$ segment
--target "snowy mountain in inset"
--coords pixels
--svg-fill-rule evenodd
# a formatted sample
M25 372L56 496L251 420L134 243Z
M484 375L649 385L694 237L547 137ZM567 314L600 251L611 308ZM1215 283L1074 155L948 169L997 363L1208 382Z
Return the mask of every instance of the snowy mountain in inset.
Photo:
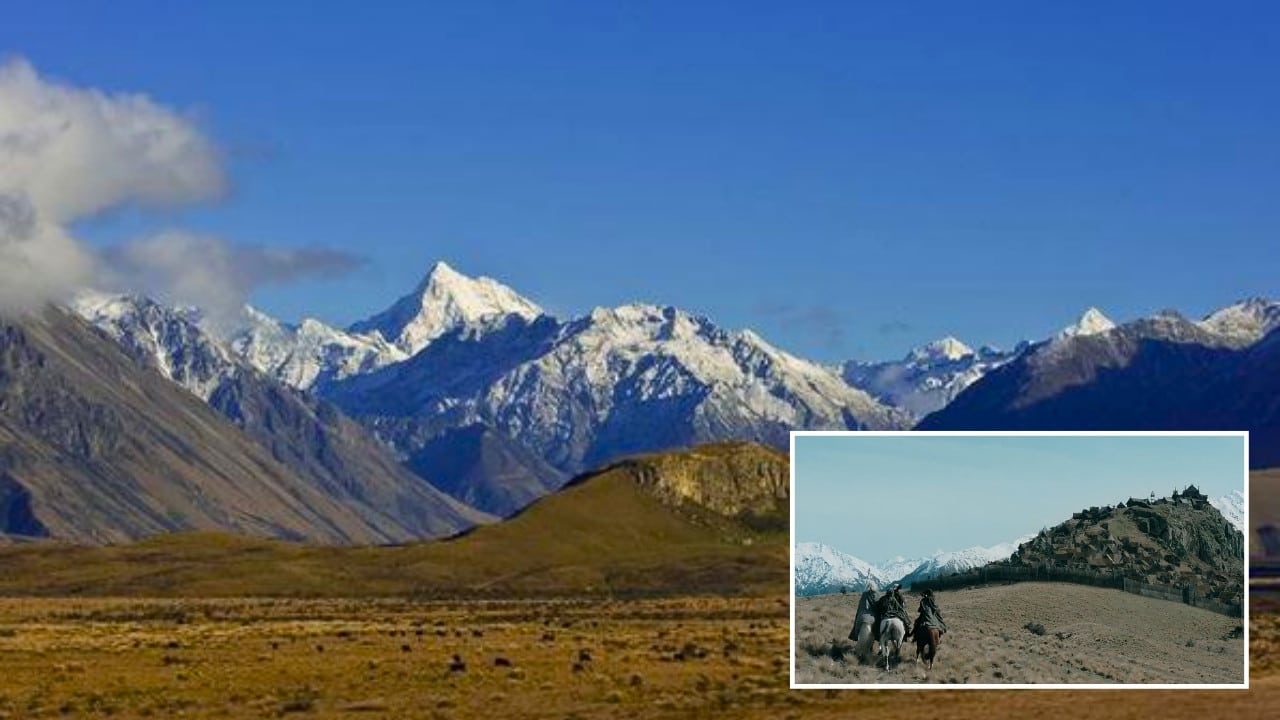
M1210 504L1216 508L1234 527L1242 532L1246 532L1245 527L1245 496L1241 490L1234 490L1221 497L1210 499Z
M1001 560L1006 560L1016 551L1021 544L1034 538L1036 534L1027 534L1012 542L1003 543L988 547L973 547L960 550L939 552L919 565L911 572L900 579L904 587L909 587L914 583L940 576L944 576L963 572Z
M871 583L881 590L888 583L876 567L865 561L822 544L813 542L801 542L796 545L795 556L796 596L806 596L842 592L861 592Z
M911 573L923 564L929 561L931 556L909 558L899 555L886 561L875 564L882 577L891 582L897 582Z

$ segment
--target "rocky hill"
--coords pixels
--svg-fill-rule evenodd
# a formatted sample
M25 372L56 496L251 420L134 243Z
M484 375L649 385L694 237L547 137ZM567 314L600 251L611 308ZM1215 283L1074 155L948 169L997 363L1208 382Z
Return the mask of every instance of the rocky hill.
M1043 532L1021 545L1008 561L1009 565L1114 573L1152 585L1193 588L1197 596L1238 603L1243 589L1244 536L1193 486L1168 498L1153 500L1131 499L1114 507L1092 507L1073 514L1071 519Z
M747 518L762 518L789 513L789 462L786 454L771 448L744 442L726 442L699 446L683 452L654 453L624 460L608 467L604 472L621 471L631 474L638 486L664 503L674 506L695 506L726 517ZM786 529L785 516L781 528Z

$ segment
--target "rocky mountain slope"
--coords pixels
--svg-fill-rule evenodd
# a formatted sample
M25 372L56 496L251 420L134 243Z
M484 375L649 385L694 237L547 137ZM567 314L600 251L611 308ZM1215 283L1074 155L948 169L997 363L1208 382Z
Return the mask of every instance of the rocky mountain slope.
M1273 401L1280 393L1280 334L1275 331L1260 340L1215 332L1172 313L1164 313L1091 335L1058 338L1033 347L1017 359L989 373L960 394L950 405L920 421L918 430L969 429L1172 429L1250 429L1250 461L1256 468L1280 464L1280 408Z
M74 310L119 343L140 365L155 371L204 400L297 474L339 498L354 497L358 504L368 504L393 518L410 532L396 535L398 540L451 534L494 518L445 493L408 468L380 441L334 406L284 384L242 362L234 349L205 330L199 310L184 308L170 308L140 296L83 293L73 305Z
M117 341L66 312L50 308L42 314L0 322L0 490L5 532L93 543L116 542L158 533L195 529L217 529L256 535L337 543L394 541L461 530L483 517L445 499L429 498L415 489L390 489L388 476L349 479L346 484L328 482L320 473L304 472L256 441L198 397L127 354ZM201 388L208 375L202 360L183 357L170 367L189 369ZM409 498L417 508L406 513L400 504ZM164 323L155 328L160 334L176 330ZM341 439L319 433L325 443Z

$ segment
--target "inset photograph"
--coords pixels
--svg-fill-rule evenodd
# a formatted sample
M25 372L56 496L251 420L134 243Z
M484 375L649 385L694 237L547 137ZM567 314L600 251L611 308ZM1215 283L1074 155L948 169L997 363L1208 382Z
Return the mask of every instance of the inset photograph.
M792 434L792 684L793 688L938 685L980 687L1247 687L1248 608L1245 573L1247 510L1247 433L994 433L797 432Z

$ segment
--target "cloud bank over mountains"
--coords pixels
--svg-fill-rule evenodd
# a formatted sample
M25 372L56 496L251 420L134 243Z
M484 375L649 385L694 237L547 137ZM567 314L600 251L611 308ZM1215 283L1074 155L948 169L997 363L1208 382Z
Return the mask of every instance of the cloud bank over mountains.
M359 264L357 257L321 248L283 249L233 243L227 239L174 230L131 240L99 252L74 237L70 228L73 222L119 207L162 208L217 201L230 187L221 151L190 116L137 93L113 93L71 85L42 76L27 60L19 58L0 64L0 312L24 312L64 298L87 285L152 293L171 301L202 306L214 317L237 311L256 287L348 272Z

